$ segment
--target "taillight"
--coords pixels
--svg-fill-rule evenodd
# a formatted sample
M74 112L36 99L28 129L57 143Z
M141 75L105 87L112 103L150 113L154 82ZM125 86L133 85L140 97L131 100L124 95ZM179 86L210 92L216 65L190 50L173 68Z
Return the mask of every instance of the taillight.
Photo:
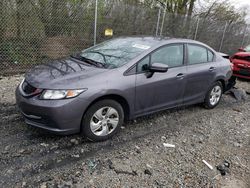
M234 65L231 61L230 64L231 70L235 69L234 68Z

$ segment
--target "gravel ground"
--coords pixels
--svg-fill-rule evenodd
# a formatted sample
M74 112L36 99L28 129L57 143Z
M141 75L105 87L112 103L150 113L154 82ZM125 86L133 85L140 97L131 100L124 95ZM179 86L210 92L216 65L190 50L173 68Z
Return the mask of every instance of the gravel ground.
M112 187L199 187L250 188L250 119L249 115L250 105L250 96L245 100L237 100L229 94L224 95L220 105L212 110L207 110L198 105L166 111L132 121L125 124L120 133L110 140L99 143L91 143L78 135L68 136L56 136L28 126L24 122L15 105L14 92L16 85L21 81L22 75L17 76L0 78L0 125L1 129L0 136L0 187ZM231 165L224 177L215 167L222 164L226 159ZM242 80L237 82L236 87L250 92L250 83ZM213 170L209 169L201 160L205 160L213 166ZM175 144L174 148L164 146L164 144Z

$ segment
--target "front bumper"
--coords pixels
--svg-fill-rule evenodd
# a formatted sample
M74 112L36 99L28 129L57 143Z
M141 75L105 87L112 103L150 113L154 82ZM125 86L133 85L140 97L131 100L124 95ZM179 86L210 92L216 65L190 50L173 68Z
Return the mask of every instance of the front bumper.
M250 79L250 68L243 68L235 67L233 71L233 75L237 77L246 79Z
M75 97L77 98L58 100L39 100L37 96L27 98L22 96L18 87L16 90L16 101L20 111L24 117L26 123L32 126L36 127L58 134L65 135L72 134L80 132L81 122L83 114L87 106L86 102L81 98Z
M240 74L238 72L234 72L234 74L233 75L240 78L246 79L250 79L250 74L249 76Z

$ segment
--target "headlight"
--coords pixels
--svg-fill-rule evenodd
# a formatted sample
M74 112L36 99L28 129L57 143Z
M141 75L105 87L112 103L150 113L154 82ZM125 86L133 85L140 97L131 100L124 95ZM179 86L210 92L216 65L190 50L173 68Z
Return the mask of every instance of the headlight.
M75 90L44 90L41 96L41 99L59 99L72 98L77 96L83 92L87 90L88 89L79 89Z

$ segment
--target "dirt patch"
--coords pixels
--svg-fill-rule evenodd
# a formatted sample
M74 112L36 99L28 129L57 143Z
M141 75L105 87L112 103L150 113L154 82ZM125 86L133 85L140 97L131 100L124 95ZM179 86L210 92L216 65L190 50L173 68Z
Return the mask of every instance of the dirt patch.
M250 146L250 121L249 117L250 103L249 97L244 101L238 101L229 94L224 96L219 106L212 110L207 110L198 105L191 106L183 108L164 111L153 115L140 118L125 124L121 132L110 140L98 143L91 143L78 135L66 136L57 136L26 126L15 105L14 94L15 88L22 78L19 76L7 78L1 78L0 83L1 92L5 94L1 96L0 113L0 125L1 129L0 136L0 187L103 187L226 187L250 187ZM215 167L225 160L230 162L229 172L223 177ZM250 91L250 82L239 80L236 87ZM201 160L205 160L213 166L213 170L209 169ZM172 144L176 147L166 147L164 143Z
M224 178L221 183L221 187L224 188L248 188L247 184L243 181L242 180L234 179L230 177L231 178Z
M9 104L15 104L15 90L18 85L22 80L23 79L23 75L14 75L16 76L4 77L0 77L0 104L8 103Z

